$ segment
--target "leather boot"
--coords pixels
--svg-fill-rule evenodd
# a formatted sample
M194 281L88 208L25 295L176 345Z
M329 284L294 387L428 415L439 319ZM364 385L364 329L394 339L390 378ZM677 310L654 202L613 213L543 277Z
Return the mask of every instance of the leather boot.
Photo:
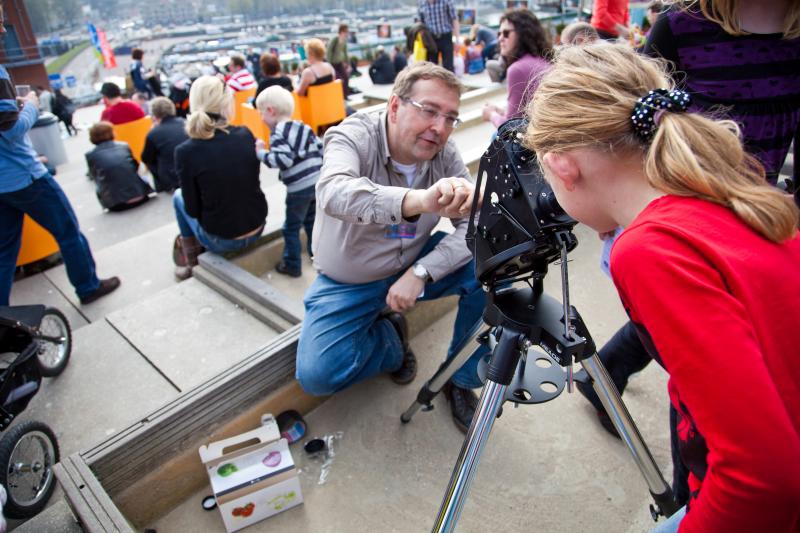
M192 268L198 264L198 256L206 250L194 236L190 237L177 236L173 251L173 256L176 266L174 274L178 280L185 280L192 276Z
M181 237L181 246L184 258L187 266L192 267L198 265L198 256L203 253L205 249L196 237L192 236L193 237Z

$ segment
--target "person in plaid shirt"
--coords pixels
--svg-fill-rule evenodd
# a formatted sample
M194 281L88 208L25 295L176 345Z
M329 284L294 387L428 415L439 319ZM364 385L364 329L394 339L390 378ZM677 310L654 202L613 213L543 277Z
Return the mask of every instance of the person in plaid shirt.
M438 52L441 52L442 60L442 66L452 72L454 71L453 59L453 35L459 35L460 31L459 24L452 0L419 0L418 8L419 18L429 29L435 39L438 51L428 55L428 60L438 65Z

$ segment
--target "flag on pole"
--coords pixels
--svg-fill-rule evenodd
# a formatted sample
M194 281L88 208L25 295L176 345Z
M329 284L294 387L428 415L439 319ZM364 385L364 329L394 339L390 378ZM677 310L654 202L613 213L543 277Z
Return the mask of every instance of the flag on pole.
M115 68L117 65L114 53L109 44L107 40L105 32L101 30L98 30L98 35L100 43L102 57L104 63L104 67L108 69Z
M92 23L88 23L88 29L92 46L93 46L95 55L98 60L104 67L109 69L116 67L116 60L112 50L107 40L105 32L96 28Z

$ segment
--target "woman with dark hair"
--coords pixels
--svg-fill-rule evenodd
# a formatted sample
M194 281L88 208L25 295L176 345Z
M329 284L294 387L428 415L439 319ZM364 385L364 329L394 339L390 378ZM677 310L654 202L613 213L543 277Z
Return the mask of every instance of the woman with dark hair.
M527 9L519 8L506 11L501 18L500 28L498 38L500 53L505 62L508 91L507 105L505 109L488 103L485 105L482 116L485 121L490 121L497 127L508 119L522 117L542 75L551 67L547 58L553 49L549 34L534 14Z
M261 80L258 85L255 97L252 104L255 108L255 100L262 91L268 87L275 85L280 86L291 92L293 89L292 81L289 77L282 73L279 59L274 55L270 53L263 53L259 59L259 65L263 75Z
M89 132L90 140L96 147L85 155L88 167L89 177L95 181L97 197L102 207L111 211L121 211L140 205L148 200L148 195L154 191L137 173L138 163L133 157L129 146L125 143L114 141L113 124L101 121L90 128Z

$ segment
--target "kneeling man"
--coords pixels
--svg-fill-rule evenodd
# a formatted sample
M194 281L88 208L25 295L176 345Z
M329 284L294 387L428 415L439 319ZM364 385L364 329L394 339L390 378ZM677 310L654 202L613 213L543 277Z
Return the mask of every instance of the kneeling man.
M356 113L325 135L323 166L316 190L318 211L313 232L314 265L320 274L305 295L305 314L297 352L297 378L306 391L317 396L331 394L379 373L388 372L395 383L408 384L416 377L416 358L409 348L404 314L419 300L429 300L455 294L460 297L448 359L482 314L486 298L474 275L474 263L464 240L475 187L450 135L457 124L462 85L451 72L427 62L419 62L398 74L386 111L379 114ZM478 352L455 373L445 389L457 427L466 432L478 401L472 389L481 386L476 365L485 352ZM456 232L430 234L442 216L451 218Z

